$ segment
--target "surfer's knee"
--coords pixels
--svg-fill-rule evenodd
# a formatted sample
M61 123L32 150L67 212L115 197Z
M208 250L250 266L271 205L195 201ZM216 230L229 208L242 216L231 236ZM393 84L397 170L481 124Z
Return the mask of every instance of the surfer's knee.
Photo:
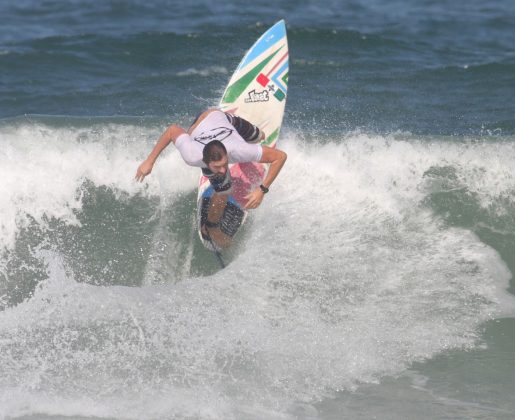
M167 128L165 132L167 137L171 138L173 142L181 135L187 132L183 129L183 128L176 124L172 124Z
M197 116L188 130L188 134L191 134L195 128L199 125L201 121L207 117L210 113L219 110L216 108L211 108L205 111L204 111Z
M200 120L204 119L206 117L211 113L217 111L221 111L217 108L209 108L200 114L199 119Z

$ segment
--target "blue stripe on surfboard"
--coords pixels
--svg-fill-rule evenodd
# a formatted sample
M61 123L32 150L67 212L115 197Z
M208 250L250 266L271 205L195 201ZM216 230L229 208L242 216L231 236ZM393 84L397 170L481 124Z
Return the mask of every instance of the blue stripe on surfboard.
M214 190L212 186L210 186L202 193L202 197L205 198L212 198L210 197L214 194ZM227 201L235 205L240 208L241 208L240 204L236 201L232 195L229 195L228 199Z
M278 76L279 76L284 73L284 71L288 69L289 66L288 59L283 66L277 71L271 79L273 81L286 93L287 91L287 87L283 85L282 81L279 80Z
M285 25L283 20L281 20L275 24L275 25L262 35L262 36L257 42L255 46L251 48L240 64L237 70L241 69L269 48L274 45L286 36L286 32Z

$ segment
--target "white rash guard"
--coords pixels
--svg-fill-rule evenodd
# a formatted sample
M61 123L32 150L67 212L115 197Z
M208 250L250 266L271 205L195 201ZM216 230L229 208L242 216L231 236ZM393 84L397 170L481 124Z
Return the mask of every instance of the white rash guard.
M260 162L262 155L262 147L258 144L251 144L245 141L230 122L224 112L217 110L209 113L199 124L190 135L186 133L181 135L176 139L175 144L183 159L188 165L197 167L206 168L207 166L203 161L203 150L205 145L214 140L218 140L222 142L227 150L229 163Z

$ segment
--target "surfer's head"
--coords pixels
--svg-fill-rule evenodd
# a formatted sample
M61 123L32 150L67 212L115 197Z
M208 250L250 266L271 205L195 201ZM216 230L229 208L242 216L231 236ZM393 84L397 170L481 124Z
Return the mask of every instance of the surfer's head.
M225 174L228 169L228 158L227 151L223 143L217 140L213 140L206 145L203 150L203 161L213 173L218 174Z

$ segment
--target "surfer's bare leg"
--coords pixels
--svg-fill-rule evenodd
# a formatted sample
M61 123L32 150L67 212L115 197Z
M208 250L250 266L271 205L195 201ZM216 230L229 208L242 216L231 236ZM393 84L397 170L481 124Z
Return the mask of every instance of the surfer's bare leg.
M214 193L210 200L208 212L207 219L210 224L217 224L217 227L210 227L204 226L212 240L220 247L229 247L232 241L232 238L221 231L219 224L223 215L223 213L227 203L228 195L226 194L218 194Z
M231 176L229 166L229 159L225 146L219 140L212 140L204 147L203 154L203 161L208 167L202 169L203 174L208 178L214 192L210 199L207 214L207 219L202 227L203 234L209 236L212 241L221 247L228 247L232 241L232 237L223 232L220 224L227 204L228 198L232 190ZM214 110L208 110L197 118L192 127L195 127L207 114Z
M211 198L209 206L208 214L207 218L209 222L214 223L219 223L223 214L228 198L228 194L219 194L215 193Z

